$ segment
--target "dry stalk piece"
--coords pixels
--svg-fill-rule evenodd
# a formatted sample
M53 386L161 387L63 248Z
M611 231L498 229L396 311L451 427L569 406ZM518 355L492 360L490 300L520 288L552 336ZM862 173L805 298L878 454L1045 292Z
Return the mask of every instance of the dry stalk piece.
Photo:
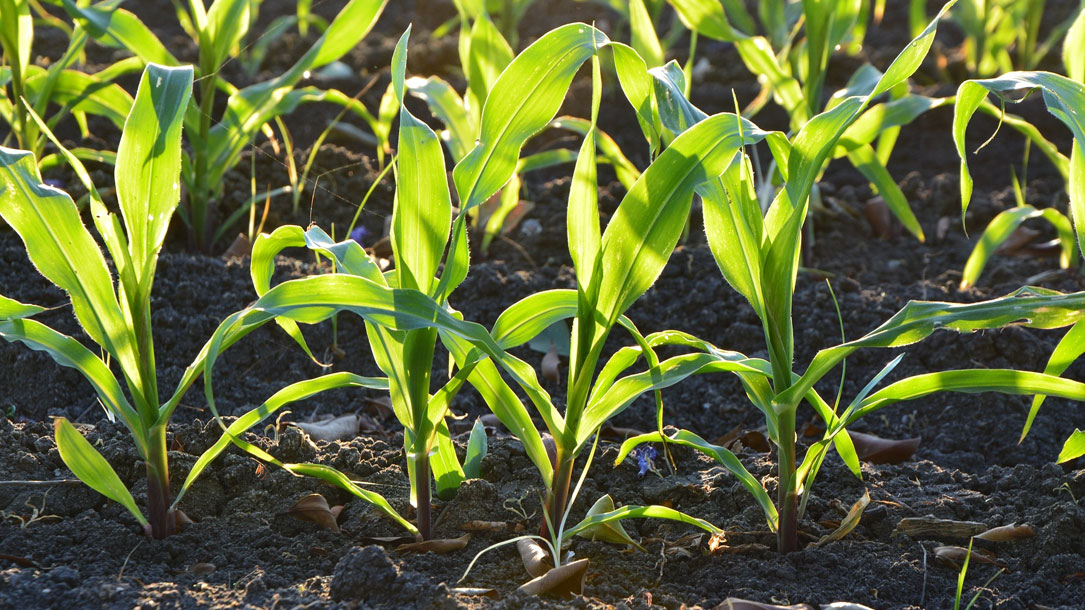
M423 553L430 552L438 554L445 554L465 548L471 537L470 533L455 539L434 539L403 544L396 547L396 552L412 552Z
M902 518L893 532L915 539L966 539L980 534L988 530L988 526L982 523L969 521L960 521L937 518L931 515L919 517Z

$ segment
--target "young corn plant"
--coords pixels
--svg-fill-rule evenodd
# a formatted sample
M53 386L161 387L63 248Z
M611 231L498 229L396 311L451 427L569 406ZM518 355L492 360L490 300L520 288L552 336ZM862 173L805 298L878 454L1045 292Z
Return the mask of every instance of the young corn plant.
M1082 7L1064 39L1063 56L1067 76L1044 72L1011 72L997 78L967 81L959 87L954 108L954 138L961 163L962 217L971 199L973 184L968 168L965 134L969 121L978 107L993 115L994 105L988 102L989 93L998 96L1004 108L1007 96L1016 96L1017 102L1039 88L1049 112L1070 128L1074 140L1069 159L1049 142L1038 137L1030 137L1029 144L1037 143L1062 175L1070 201L1069 209L1071 219L1054 207L1038 209L1026 203L1014 175L1015 194L1018 200L1017 207L1002 212L989 223L966 263L961 280L962 289L974 285L992 254L1024 221L1034 218L1043 218L1056 229L1060 246L1060 266L1067 269L1075 259L1075 224L1077 233L1077 243L1085 243L1085 231L1080 224L1085 206L1085 180L1083 176L1081 148L1085 143L1085 121L1074 113L1085 101L1085 6ZM1014 116L1014 124L1022 128L1027 137L1033 132L1039 133L1034 126Z
M107 461L64 417L55 419L56 441L63 461L85 484L127 508L156 539L165 537L175 530L175 513L170 510L166 426L178 402L202 370L195 364L189 367L169 401L160 404L151 323L151 292L158 256L180 194L181 136L183 118L191 93L193 69L150 65L145 69L123 131L117 155L115 178L121 219L108 212L96 194L91 197L92 217L120 278L116 289L104 256L82 221L69 195L42 183L32 152L0 148L0 217L22 237L29 257L40 272L69 295L75 316L90 339L99 345L105 356L99 357L72 338L55 331L31 318L45 308L0 297L0 334L8 341L17 341L50 355L60 365L76 368L91 383L108 415L127 426L146 465L149 520L142 515L131 495ZM93 195L94 188L80 162L67 156ZM107 362L112 360L119 367L129 399Z
M1041 40L1040 30L1047 4L1045 0L962 0L948 17L964 30L965 63L969 74L983 77L1016 70L1035 70L1050 52L1057 49L1061 40L1071 26L1072 20L1066 20L1058 24Z
M310 230L307 244L333 257L340 273L287 281L268 290L264 279L255 282L262 295L250 308L227 319L211 339L205 369L205 392L214 409L211 370L220 346L275 318L294 334L294 322L316 323L342 311L353 311L370 322L371 344L389 337L403 342L403 373L395 372L391 359L382 365L410 413L400 419L411 422L419 505L423 505L424 457L437 437L436 457L444 452L438 432L447 409L448 386L470 381L504 425L518 437L543 478L549 522L543 527L557 547L572 534L628 517L656 516L679 519L716 532L713 526L664 507L625 507L595 515L579 525L564 529L575 459L606 420L645 392L671 384L702 368L738 366L712 355L694 354L660 363L660 370L616 378L635 361L627 351L592 384L605 339L615 324L622 324L643 340L622 314L659 274L683 227L698 176L703 182L713 170L721 173L742 144L732 116L709 121L676 144L639 178L603 237L599 235L595 196L594 119L578 158L572 211L582 223L569 221L578 238L574 253L579 273L587 274L582 291L547 291L515 304L501 316L493 334L465 320L448 305L449 296L468 274L467 213L488 200L514 175L522 144L553 119L578 68L605 47L612 48L620 77L639 111L647 109L649 84L645 65L630 47L610 42L602 32L583 24L569 24L549 32L515 58L495 82L482 113L478 142L456 166L452 174L462 209L453 222L443 270L434 278L444 246L445 182L440 144L436 136L401 108L401 142L396 164L399 175L394 239L398 270L383 275L355 243L321 244ZM505 351L524 344L559 320L578 317L575 374L565 415L558 410L529 365ZM452 380L440 392L428 397L428 376L434 338L423 329L435 329L459 368ZM527 409L503 377L502 372L526 393L554 438L557 450L553 463ZM229 442L258 451L239 437L238 423L226 430ZM373 345L378 360L399 352L382 345ZM325 471L312 473L342 483L346 476ZM707 155L715 164L705 171L697 161ZM396 91L403 67L397 56ZM597 108L600 92L597 78L593 102ZM536 93L527 99L520 94L525 86ZM658 208L667 212L657 218L647 212ZM436 216L427 207L436 202ZM645 358L654 361L650 348Z
M864 65L850 78L846 86L823 101L824 82L830 56L835 49L863 39L863 27L871 15L881 14L878 7L861 0L830 0L791 2L778 1L761 3L759 15L768 35L753 35L751 17L743 10L727 8L717 0L670 0L679 18L692 31L709 38L733 43L747 69L763 83L762 92L742 113L752 118L771 98L789 113L791 134L797 134L816 114L834 109L842 100L867 92L883 75L872 65ZM943 98L931 98L911 93L908 83L903 80L881 93L889 95L886 101L872 101L862 118L855 121L827 159L845 158L865 177L906 229L922 242L924 234L903 193L886 168L901 128L925 112L952 102ZM687 95L688 79L674 63L653 70L658 96ZM767 208L775 189L764 189L763 206ZM673 133L673 125L663 124L665 130ZM658 136L646 134L653 145ZM939 13L939 17L953 4L953 0ZM804 37L798 39L799 26Z
M1073 136L1072 150L1068 163L1066 188L1074 233L1070 239L1076 238L1078 252L1085 252L1085 137L1085 117L1081 117L1081 109L1085 106L1085 8L1083 8L1066 36L1063 56L1068 76L1045 72L1011 72L995 78L967 81L959 87L954 116L954 137L960 158L962 213L966 210L971 197L974 183L969 171L965 146L965 129L977 106L991 93L1001 96L1007 94L1027 94L1038 89L1049 112L1069 128ZM1085 352L1085 325L1077 322L1058 344L1045 369L1045 373L1060 375ZM1085 454L1085 434L1076 429L1060 453L1058 461L1063 462ZM1020 207L1010 211L1025 215L1043 214L1054 222L1069 224L1061 214L1049 208L1042 210ZM1040 394L1034 398L1021 438L1027 434L1045 398ZM996 224L1006 211L988 226L976 250L983 248L989 234L999 228ZM969 263L978 257L974 251ZM962 282L975 277L965 276ZM982 261L974 275L982 268ZM1059 233L1066 233L1065 226Z
M31 113L46 117L45 123L52 127L69 115L75 118L85 138L88 134L86 115L101 116L111 121L118 129L122 128L132 103L132 96L111 81L120 75L141 69L141 63L123 60L95 74L89 74L72 69L81 57L89 35L82 27L67 28L69 43L63 55L46 68L30 63L34 34L34 19L38 18L52 25L57 24L43 15L36 16L28 0L0 0L0 49L3 53L3 64L0 68L0 117L10 128L4 142L32 152L44 168L60 160L54 155L43 159L47 137L32 118ZM112 153L78 148L71 151L80 158L112 162ZM57 107L52 114L47 114L51 103Z
M461 18L459 53L467 87L462 97L448 82L436 76L410 78L405 82L409 93L425 101L431 113L446 126L439 134L454 163L460 162L474 147L480 125L482 110L488 94L497 78L514 58L513 50L491 19L483 3L461 1L455 2ZM515 174L501 191L473 212L472 226L480 236L479 247L484 254L493 240L505 230L505 222L520 203L521 177L526 172L544 169L576 160L576 152L561 147L520 157ZM612 164L620 181L628 188L640 173L624 155L614 140L604 133L598 132L598 149L601 160ZM588 128L586 121L573 117L561 117L551 122L550 127L584 134Z
M206 251L226 235L247 210L234 210L218 225L216 213L225 174L237 164L243 151L261 132L272 138L273 132L269 124L305 102L330 102L345 106L375 130L376 118L357 100L339 91L298 85L313 71L338 59L356 45L371 29L382 12L387 0L352 0L343 7L313 46L290 68L275 78L238 89L221 75L223 65L234 58L248 31L252 0L215 0L208 9L202 0L189 0L188 12L178 11L198 44L198 94L183 118L191 149L183 158L182 175L187 199L180 211L182 219L189 228L191 247ZM112 0L90 5L72 0L62 0L68 15L101 43L126 49L142 61L179 66L178 61L137 17ZM217 120L214 114L219 90L226 93L225 111Z
M793 370L794 346L792 311L802 228L807 212L810 187L836 143L870 104L871 99L904 81L917 69L933 38L938 20L930 24L896 59L886 72L861 95L846 97L830 110L813 117L787 144L772 149L786 182L763 217L753 186L755 182L751 163L745 155L697 187L702 199L709 245L726 281L748 300L762 323L769 358L765 360L730 354L731 362L743 362L743 368L732 369L740 379L750 401L764 414L769 437L778 448L775 504L763 484L726 448L715 446L686 429L666 437L658 431L626 440L619 453L618 464L640 443L664 441L689 446L716 459L737 476L763 509L769 527L777 533L778 549L782 554L798 549L798 525L818 471L830 448L834 447L854 474L861 475L857 458L846 428L860 417L896 402L916 399L937 392L1002 392L1014 394L1038 393L1085 399L1085 384L1035 372L990 369L945 371L906 378L875 391L875 386L893 370L902 355L887 364L841 411L821 398L814 386L856 349L868 347L899 347L918 342L940 328L966 332L1015 324L1046 328L1070 325L1084 318L1085 293L1065 295L1039 289L1024 289L1008 297L967 305L914 301L877 328L858 339L818 352L801 375ZM796 410L806 400L827 426L823 439L809 448L801 462L796 458ZM705 342L705 354L721 353ZM707 118L686 129L686 134L707 122Z

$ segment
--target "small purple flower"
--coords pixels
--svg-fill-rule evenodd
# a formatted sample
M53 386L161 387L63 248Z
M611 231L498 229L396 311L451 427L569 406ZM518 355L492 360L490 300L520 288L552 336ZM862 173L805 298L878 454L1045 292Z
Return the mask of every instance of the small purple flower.
M364 247L364 240L368 233L364 227L360 226L350 232L349 238Z
M654 446L650 445L644 445L634 450L634 454L637 460L639 469L638 476L643 477L648 471L658 474L657 470L654 463L654 459L658 457L658 452Z

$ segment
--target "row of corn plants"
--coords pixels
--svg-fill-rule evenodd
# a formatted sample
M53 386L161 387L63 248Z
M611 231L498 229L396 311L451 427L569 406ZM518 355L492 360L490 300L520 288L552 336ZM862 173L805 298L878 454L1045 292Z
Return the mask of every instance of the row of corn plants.
M237 91L215 75L244 33L248 3L217 0L207 12L195 1L184 22L200 43L200 66L181 66L148 39L149 30L113 3L63 3L79 30L137 48L143 72L135 97L124 98L121 141L114 159L117 213L109 211L76 151L63 148L30 91L63 82L65 68L44 70L39 85L27 86L28 63L9 66L8 79L24 82L6 109L23 150L0 147L0 217L20 235L37 270L68 294L77 320L101 354L33 319L44 308L0 297L0 333L83 373L108 413L128 429L147 470L147 517L107 460L64 418L54 424L63 462L87 485L123 506L156 538L167 537L183 521L178 503L214 459L233 446L298 475L317 477L345 489L423 539L431 537L430 495L451 495L467 476L477 476L478 446L461 461L446 422L455 395L469 384L520 442L539 473L544 505L537 535L559 567L571 536L587 533L624 541L620 520L664 517L717 533L714 524L665 506L617 506L604 495L578 524L566 523L593 460L601 427L643 395L655 397L658 430L625 441L617 461L648 441L693 447L724 464L757 500L783 554L796 550L798 527L818 471L833 449L857 477L861 468L847 430L857 419L894 403L942 392L998 392L1036 396L1022 435L1026 434L1045 396L1085 400L1085 384L1057 376L1085 351L1085 295L1028 287L1001 298L969 304L915 301L861 338L819 351L803 370L796 370L792 307L805 225L817 179L833 156L876 156L873 141L906 124L914 112L886 108L904 100L950 2L882 72L867 67L822 107L810 63L791 133L765 131L739 113L706 114L688 101L689 82L680 66L645 57L643 32L634 46L616 42L594 26L573 23L552 30L515 56L483 7L459 2L468 92L462 98L439 80L407 78L408 29L394 49L389 90L373 125L379 137L399 117L394 160L396 189L390 236L395 266L386 272L353 240L337 242L319 227L283 226L256 239L250 270L257 301L223 320L164 402L158 388L150 297L159 253L184 190L212 198L224 172L250 140L278 115L323 92L295 88L302 74L344 54L370 28L384 3L353 0L326 27L318 43L284 76ZM535 134L552 125L577 72L590 65L592 92L590 118L562 120L584 136L579 150L557 155L573 163L567 215L568 248L576 274L576 289L537 292L509 306L489 330L454 309L454 292L470 272L468 228L481 207L517 188L517 176L528 164L522 148ZM387 392L402 427L415 521L396 512L387 500L336 469L319 464L283 463L245 437L246 432L292 402L344 386ZM311 356L302 330L344 312L361 316L381 378L338 372L291 384L229 423L215 409L213 368L222 353L258 327L273 321ZM747 357L676 329L643 334L625 313L657 280L685 229L695 196L701 200L708 244L725 280L747 300L762 323L768 358ZM897 348L918 342L940 329L967 333L1011 325L1070 329L1043 373L996 368L937 371L882 384L903 356L891 360L854 397L827 402L816 388L828 373L859 348ZM732 453L687 430L665 435L661 390L709 372L737 375L777 449L776 498ZM1048 108L1076 137L1066 170L1078 245L1085 245L1081 206L1085 205L1080 55L1069 54L1070 77L1026 71L963 84L954 100L954 134L963 160L963 128L990 93L1040 89ZM197 461L172 500L165 432L173 411L200 377L222 435ZM639 172L597 126L606 62L643 130L653 161ZM544 388L533 367L510 351L572 320L566 396L556 401ZM72 198L40 178L46 139L89 191L89 213L99 239L88 231ZM332 261L333 272L271 284L276 254L300 246ZM628 190L604 228L598 203L598 163L624 168ZM798 456L795 417L805 403L826 423L824 437ZM693 30L711 35L724 12L697 13L697 1L673 2L678 14ZM408 110L408 95L422 96L446 126L443 137ZM431 378L439 341L450 357L450 375L439 383ZM215 92L229 92L224 120L209 126ZM651 26L650 9L640 0L629 5L630 22ZM207 238L206 216L189 200L188 225ZM1060 461L1085 454L1080 430L1066 442ZM751 155L758 144L769 151L774 163L759 176ZM616 328L629 336L627 346L608 352L607 341ZM20 20L4 22L6 37L30 9L8 0ZM973 186L962 160L962 201L966 206ZM64 111L90 112L85 96ZM1081 45L1080 25L1073 26L1067 45ZM451 186L446 177L446 151L453 161ZM189 155L182 148L183 130L193 146ZM802 91L796 81L780 90Z

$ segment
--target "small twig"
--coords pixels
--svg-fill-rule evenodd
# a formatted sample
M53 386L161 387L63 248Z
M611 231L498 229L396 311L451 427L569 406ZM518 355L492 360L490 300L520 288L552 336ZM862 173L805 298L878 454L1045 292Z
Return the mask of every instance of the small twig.
M44 487L59 485L77 485L83 483L77 479L62 479L60 480L31 480L27 481L17 480L0 480L0 487L13 486Z
M927 552L924 546L920 543L920 547L923 553L923 579L921 591L921 596L917 607L923 607L925 599L925 593L926 589L928 572L927 571Z
M142 538L128 554L125 559L118 573L117 580L119 582L122 580L124 571L128 562L133 554L139 547L143 542Z

